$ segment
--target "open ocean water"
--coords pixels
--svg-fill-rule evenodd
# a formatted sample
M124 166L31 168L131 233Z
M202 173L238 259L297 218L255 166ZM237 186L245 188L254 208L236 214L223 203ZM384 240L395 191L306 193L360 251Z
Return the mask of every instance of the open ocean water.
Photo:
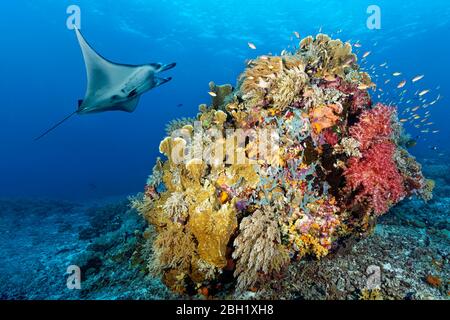
M364 276L367 265L381 264L384 278L383 288L386 298L449 299L450 163L449 55L450 7L447 0L383 0L369 1L269 0L265 1L203 0L34 1L19 0L2 2L0 25L2 32L1 68L0 149L0 299L172 299L181 297L172 292L156 277L149 276L133 263L133 254L146 227L142 218L129 208L127 197L143 191L148 176L158 157L160 141L166 136L165 127L172 119L196 116L199 105L210 100L208 82L235 84L248 59L267 54L279 55L281 51L298 45L297 32L301 38L322 33L354 44L361 68L370 74L377 87L371 94L373 101L398 106L399 118L406 118L404 126L416 143L409 150L423 166L424 175L436 182L433 200L425 204L415 198L404 200L381 219L373 234L356 245L351 253L329 260L313 261L306 270L323 270L323 283L327 282L337 267L340 278ZM49 127L77 109L77 100L83 99L87 83L84 62L74 29L68 27L75 20L84 36L97 52L112 61L128 64L161 63L178 63L168 74L172 80L142 96L134 113L112 112L75 116L39 141L33 140ZM359 299L361 290L349 281L336 285L335 293L319 290L321 283L316 281L315 286L285 290L277 295L255 296L261 298ZM82 290L67 289L67 268L72 265L80 266L83 273ZM380 26L369 29L368 22L374 4L379 12Z

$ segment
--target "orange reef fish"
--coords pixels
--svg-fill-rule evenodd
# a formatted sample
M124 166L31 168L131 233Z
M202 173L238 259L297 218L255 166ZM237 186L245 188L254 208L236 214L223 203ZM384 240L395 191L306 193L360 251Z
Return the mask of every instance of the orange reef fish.
M406 81L405 80L401 82L400 82L398 86L396 87L398 88L402 88L406 85Z

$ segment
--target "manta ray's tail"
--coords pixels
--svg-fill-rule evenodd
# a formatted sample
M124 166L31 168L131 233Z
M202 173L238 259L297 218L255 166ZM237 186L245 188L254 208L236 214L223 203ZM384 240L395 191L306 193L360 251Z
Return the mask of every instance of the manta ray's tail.
M38 141L39 140L58 127L69 119L78 112L78 110L69 115L59 122L57 123L49 129L42 134L36 138L35 137L34 141Z

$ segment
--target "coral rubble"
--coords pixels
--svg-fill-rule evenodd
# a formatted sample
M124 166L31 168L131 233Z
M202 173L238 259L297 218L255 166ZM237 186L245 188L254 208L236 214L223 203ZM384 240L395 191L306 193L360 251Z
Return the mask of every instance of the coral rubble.
M334 251L347 241L371 232L378 218L403 199L416 194L429 201L433 183L424 178L419 164L400 145L401 125L397 118L395 107L378 104L373 106L368 90L374 86L368 74L361 72L350 45L321 34L316 37L308 37L301 42L298 51L280 56L262 56L249 62L247 68L239 78L237 87L210 85L210 90L216 93L210 106L202 105L196 119L172 123L168 135L161 143L160 150L167 158L164 162L159 159L141 200L134 200L133 204L156 230L148 263L151 270L160 275L168 286L178 292L213 292L234 279L238 290L257 289L266 279L280 276L290 263L308 257L319 259Z

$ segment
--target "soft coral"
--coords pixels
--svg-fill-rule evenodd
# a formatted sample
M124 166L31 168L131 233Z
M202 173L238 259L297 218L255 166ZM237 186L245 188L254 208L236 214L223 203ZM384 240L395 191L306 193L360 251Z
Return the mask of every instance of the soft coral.
M354 157L349 160L348 168L344 172L347 182L347 188L358 193L353 200L357 203L361 203L367 201L373 207L375 214L380 215L386 213L390 206L398 202L404 198L406 194L403 184L403 179L398 170L393 158L395 150L395 145L391 142L385 141L374 145L368 150L364 154L362 158L356 158Z
M403 199L406 195L403 178L398 169L394 157L396 146L393 141L392 118L396 109L378 103L373 109L363 111L359 118L359 122L352 126L349 130L350 135L360 143L361 158L350 158L344 173L347 183L347 191L351 191L356 193L353 204L365 202L368 203L376 214L380 215L388 211L390 205L394 204Z
M392 117L395 109L378 103L373 109L366 110L362 112L359 122L350 128L349 132L351 136L360 142L361 150L366 150L375 143L384 141L391 138L393 132L391 122L392 124Z

